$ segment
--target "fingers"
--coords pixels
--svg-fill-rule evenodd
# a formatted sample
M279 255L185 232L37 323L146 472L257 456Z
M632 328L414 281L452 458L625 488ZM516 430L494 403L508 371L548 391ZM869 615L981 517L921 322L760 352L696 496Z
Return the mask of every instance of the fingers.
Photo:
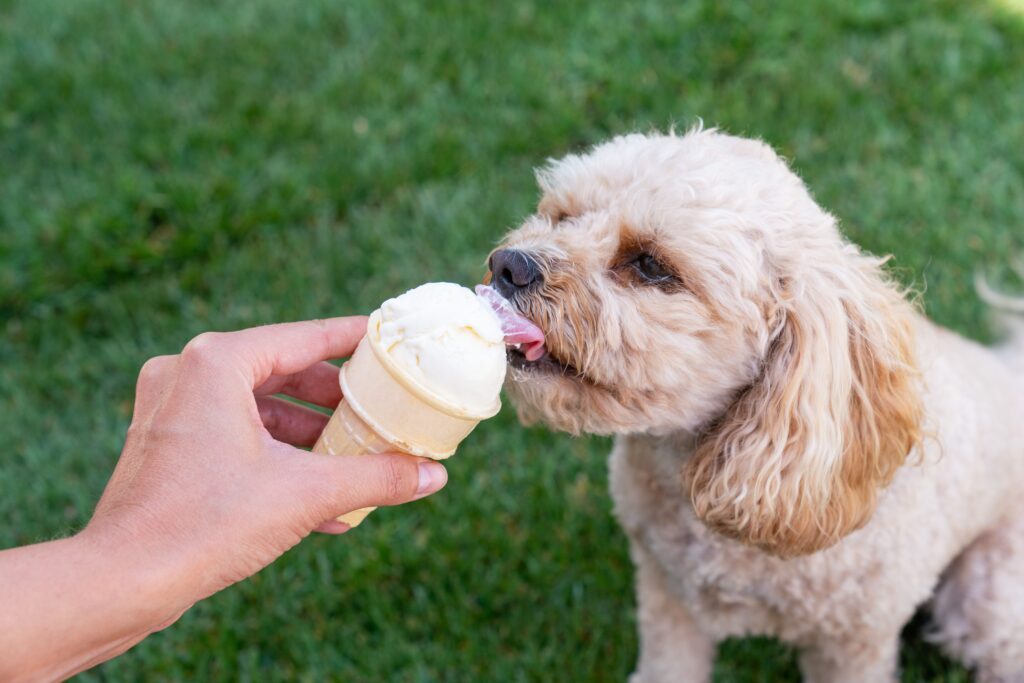
M350 355L366 330L366 317L344 317L264 326L226 333L204 333L190 341L181 354L181 361L186 367L198 370L204 374L222 376L229 371L242 373L251 390L258 387L274 375L286 376L298 373L321 361Z
M339 521L335 519L331 519L322 523L315 528L314 531L321 533L333 535L338 535L346 532L351 528L348 524Z
M447 483L447 472L443 465L435 461L397 454L378 454L339 456L305 453L304 483L311 488L309 500L318 502L317 518L325 520L365 507L395 505L419 499L440 490ZM327 531L339 532L336 528Z
M296 446L313 446L329 420L328 416L301 405L273 397L259 396L256 400L258 411L264 426L274 439Z
M280 393L317 405L329 408L335 408L342 398L339 382L339 368L323 360L297 373L283 376L274 374L254 390L257 396Z

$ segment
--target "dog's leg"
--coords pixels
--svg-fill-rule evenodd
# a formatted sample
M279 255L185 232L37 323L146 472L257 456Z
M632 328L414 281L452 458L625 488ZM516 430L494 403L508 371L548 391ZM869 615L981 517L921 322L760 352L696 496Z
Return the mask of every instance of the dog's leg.
M897 680L899 641L899 629L890 635L860 639L856 638L822 641L801 650L799 660L804 683L891 683Z
M941 644L946 651L975 669L979 683L1024 683L1024 507L979 538L959 556L944 577L933 601L933 614L937 627L933 639Z
M715 641L699 629L687 609L668 589L664 575L655 559L635 541L630 544L636 568L636 592L638 604L640 651L637 669L630 679L630 683L703 683L710 680L715 650Z

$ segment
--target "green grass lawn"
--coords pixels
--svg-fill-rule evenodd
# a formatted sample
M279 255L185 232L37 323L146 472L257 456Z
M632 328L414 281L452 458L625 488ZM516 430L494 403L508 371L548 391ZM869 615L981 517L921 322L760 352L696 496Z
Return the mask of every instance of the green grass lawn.
M1024 250L1024 7L1020 0L701 2L538 2L255 0L243 2L88 0L0 0L0 461L0 548L52 538L83 526L115 462L129 420L135 374L147 356L175 352L198 331L368 311L385 297L428 280L478 281L488 250L536 201L531 167L614 134L697 121L768 140L793 161L821 202L839 214L849 235L871 251L896 253L900 277L922 289L931 316L977 339L990 335L970 278L980 268L1010 287L1009 256ZM606 493L606 441L521 429L508 408L473 433L451 464L448 489L428 501L377 513L350 537L312 537L263 573L210 599L121 658L80 677L86 681L187 680L218 681L623 681L637 655L630 563ZM768 641L747 639L723 646L715 681L796 681L793 653ZM905 681L964 682L968 675L923 643L918 623L908 629L903 659Z

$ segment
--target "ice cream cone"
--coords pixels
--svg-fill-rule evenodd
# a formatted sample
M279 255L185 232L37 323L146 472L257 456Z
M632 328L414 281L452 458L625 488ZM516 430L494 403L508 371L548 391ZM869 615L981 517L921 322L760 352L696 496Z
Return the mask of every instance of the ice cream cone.
M375 311L370 318L367 331L350 360L341 368L340 380L343 398L314 447L313 451L339 455L355 455L395 451L441 460L452 455L461 441L483 420L496 414L500 408L500 399L478 410L456 405L432 392L414 380L393 361L380 343L380 311ZM357 526L375 508L366 508L349 513L337 519L353 527Z

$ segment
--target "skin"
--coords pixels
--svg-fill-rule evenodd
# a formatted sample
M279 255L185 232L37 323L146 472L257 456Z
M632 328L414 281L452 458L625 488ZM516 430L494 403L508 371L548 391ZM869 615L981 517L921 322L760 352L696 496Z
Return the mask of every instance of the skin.
M192 340L179 355L151 358L140 371L133 417L119 461L86 529L69 538L0 552L0 681L61 680L124 652L150 634L169 626L196 602L259 571L315 530L338 535L349 528L333 518L362 507L399 504L427 496L443 487L448 476L440 463L399 454L336 456L315 454L297 447L312 445L328 420L321 413L272 396L279 393L330 408L341 400L337 367L324 361L349 355L365 331L366 319L359 317L274 325L229 333L206 333Z

